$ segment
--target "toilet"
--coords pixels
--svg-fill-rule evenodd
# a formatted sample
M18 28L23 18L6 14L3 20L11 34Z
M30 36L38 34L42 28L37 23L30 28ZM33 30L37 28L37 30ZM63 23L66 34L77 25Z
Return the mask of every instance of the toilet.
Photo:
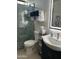
M25 41L24 44L26 51L26 55L29 56L33 54L38 53L37 45L37 41L35 40L27 40L29 41Z

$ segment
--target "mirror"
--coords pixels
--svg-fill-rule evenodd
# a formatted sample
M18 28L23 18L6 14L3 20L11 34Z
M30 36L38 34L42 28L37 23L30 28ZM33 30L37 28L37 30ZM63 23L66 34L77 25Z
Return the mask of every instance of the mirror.
M53 28L57 29L61 29L61 0L50 0L52 1L51 6L51 13L50 11L51 16L50 27Z

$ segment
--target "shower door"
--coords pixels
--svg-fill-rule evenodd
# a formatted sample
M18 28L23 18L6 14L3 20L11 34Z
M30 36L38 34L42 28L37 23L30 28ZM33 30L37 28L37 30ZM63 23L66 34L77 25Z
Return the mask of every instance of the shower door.
M22 12L26 11L29 12L32 10L32 7L30 7L26 5L18 4L17 2L17 48L23 48L24 46L24 42L26 41L34 38L34 37L33 33L34 34L33 30L34 32L33 27L33 21L32 23L31 18L26 15L24 15L24 19L26 23L27 21L27 24L26 25L22 23L22 15L21 17Z

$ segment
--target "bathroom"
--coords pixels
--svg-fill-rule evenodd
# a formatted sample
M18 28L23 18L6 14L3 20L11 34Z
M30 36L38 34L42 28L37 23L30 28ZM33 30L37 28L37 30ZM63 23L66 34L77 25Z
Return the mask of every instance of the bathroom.
M17 3L17 59L61 59L61 0L18 0Z

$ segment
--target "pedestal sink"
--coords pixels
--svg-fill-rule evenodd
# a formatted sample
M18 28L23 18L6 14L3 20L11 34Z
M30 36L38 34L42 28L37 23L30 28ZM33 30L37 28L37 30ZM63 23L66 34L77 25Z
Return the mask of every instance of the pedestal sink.
M49 35L44 35L46 36L42 36L44 43L50 48L56 51L61 51L61 41L59 41Z

